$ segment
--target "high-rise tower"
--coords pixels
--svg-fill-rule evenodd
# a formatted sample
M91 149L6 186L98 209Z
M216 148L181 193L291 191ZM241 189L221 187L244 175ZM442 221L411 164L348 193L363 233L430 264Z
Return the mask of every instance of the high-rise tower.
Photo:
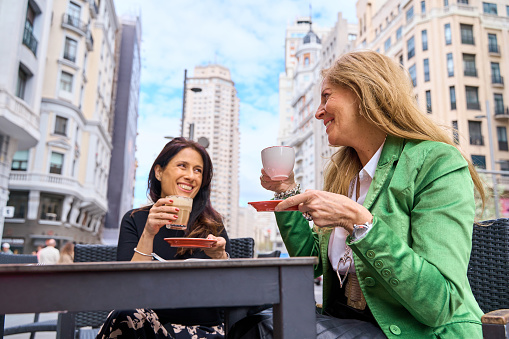
M230 237L236 236L236 228L238 224L239 178L238 180L240 139L239 126L239 101L236 90L229 71L226 67L215 64L204 66L196 66L192 77L186 79L185 114L183 125L184 136L188 136L206 146L213 162L214 170L211 199L214 208L223 215Z

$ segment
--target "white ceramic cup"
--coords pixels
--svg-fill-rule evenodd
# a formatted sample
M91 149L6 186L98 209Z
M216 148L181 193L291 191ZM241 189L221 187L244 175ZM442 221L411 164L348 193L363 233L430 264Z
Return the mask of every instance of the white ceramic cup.
M293 169L295 160L295 152L293 148L288 146L274 146L263 149L261 153L262 162L264 170L271 179L277 181L282 181L287 179L290 175Z

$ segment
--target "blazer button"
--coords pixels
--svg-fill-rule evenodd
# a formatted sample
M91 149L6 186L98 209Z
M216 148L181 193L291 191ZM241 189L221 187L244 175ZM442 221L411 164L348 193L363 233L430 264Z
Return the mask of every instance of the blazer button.
M366 287L367 286L371 287L375 286L376 282L374 281L376 280L371 277L367 277L365 280Z
M400 335L401 333L401 329L396 325L390 325L390 329L391 333L393 333L395 335Z
M390 275L391 277L391 272L390 270L386 268L387 269L383 269L381 273L383 277L388 278Z
M398 286L399 282L399 280L395 278L391 278L393 279L390 279L389 283L393 286Z
M379 269L383 268L383 261L381 260L376 260L374 263L375 268Z
M373 250L369 250L366 252L366 256L371 259L373 259L375 256L375 252Z

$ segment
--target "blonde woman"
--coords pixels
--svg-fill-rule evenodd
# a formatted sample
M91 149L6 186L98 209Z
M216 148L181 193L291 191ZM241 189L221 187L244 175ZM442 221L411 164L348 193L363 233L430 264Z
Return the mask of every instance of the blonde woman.
M321 102L314 117L323 121L330 145L342 146L333 156L326 170L324 190L308 190L301 194L293 175L284 182L272 181L262 170L261 185L285 200L277 206L277 212L298 204L300 212L276 213L277 222L287 249L292 256L319 256L320 262L315 268L315 276L324 275L322 315L318 316L317 329L338 338L482 338L480 317L482 313L471 291L466 273L469 260L475 207L474 188L484 194L479 178L472 165L454 146L449 134L430 120L417 106L409 78L401 66L387 57L372 51L356 51L341 56L331 68L322 71ZM307 219L314 221L314 228L310 229Z

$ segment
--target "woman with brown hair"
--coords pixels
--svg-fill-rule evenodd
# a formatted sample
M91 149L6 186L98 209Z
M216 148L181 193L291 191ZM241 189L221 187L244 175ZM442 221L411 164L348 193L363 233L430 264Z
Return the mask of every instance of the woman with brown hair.
M230 250L229 240L220 215L211 205L210 194L213 171L211 160L206 150L196 142L182 138L175 138L166 145L153 163L148 180L148 194L153 204L127 212L121 223L117 254L118 261L151 261L155 255L167 260L196 258L207 259L228 259ZM113 311L100 331L97 338L189 338L224 338L224 330L219 310L214 308L161 309L157 310L141 309L125 311ZM193 198L192 210L189 218L187 230L175 230L164 227L177 219L178 211L169 195L176 195ZM211 239L216 241L212 247L200 249L171 247L164 239L176 237L199 238Z
M297 204L300 212L277 212L277 223L286 246L291 256L318 256L320 262L315 268L315 276L323 275L323 313L318 315L317 331L328 338L482 338L480 317L482 313L473 296L466 274L469 260L475 211L474 188L484 195L480 180L470 161L461 154L448 134L419 109L408 74L401 66L386 56L372 51L355 51L341 56L331 68L322 71L321 101L314 116L323 122L330 146L340 147L332 157L326 170L323 190L308 190L301 194L292 174L286 181L272 181L262 169L261 186L276 193L276 198L286 199L276 207L276 212ZM313 230L309 226L308 219L314 222Z

